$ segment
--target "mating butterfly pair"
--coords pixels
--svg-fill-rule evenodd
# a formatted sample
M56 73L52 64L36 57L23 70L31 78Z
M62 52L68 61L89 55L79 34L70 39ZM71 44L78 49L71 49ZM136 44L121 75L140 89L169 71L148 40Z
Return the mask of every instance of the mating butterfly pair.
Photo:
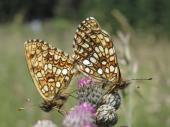
M99 81L108 82L103 86L106 87L108 92L112 92L114 89L119 88L122 84L126 84L123 82L118 64L117 58L112 40L108 33L101 29L97 21L92 17L91 17L84 20L79 26L75 34L73 43L74 55L71 57L66 53L58 49L53 47L49 44L41 40L33 39L35 40L30 40L25 43L26 54L26 58L29 69L33 80L39 92L44 100L44 104L40 107L45 111L49 111L55 107L60 109L68 97L68 93L65 92L73 76L76 72L76 67L80 71L90 76Z

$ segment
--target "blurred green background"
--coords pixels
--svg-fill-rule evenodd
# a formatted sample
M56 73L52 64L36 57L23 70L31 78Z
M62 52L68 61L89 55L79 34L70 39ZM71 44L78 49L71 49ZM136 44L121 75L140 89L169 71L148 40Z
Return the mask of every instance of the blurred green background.
M126 95L123 99L121 107L118 112L119 119L117 127L128 125L130 127L170 127L170 78L169 80L170 72L169 64L170 66L170 42L169 38L170 32L170 1L166 0L92 0L10 0L0 0L0 83L0 127L30 127L40 119L50 119L59 126L61 126L61 119L64 117L55 111L46 114L37 107L41 102L41 98L32 81L27 68L24 53L24 42L29 39L38 38L46 41L50 43L54 46L72 54L72 43L75 31L79 23L87 17L92 16L96 18L102 27L112 35L115 40L120 40L119 31L125 35L130 35L128 46L130 50L130 59L128 64L124 64L120 62L121 70L125 78L134 78L153 77L153 81L143 81L133 83L131 86L124 91ZM118 47L120 44L115 42L118 58L123 60L122 49ZM68 110L75 101L75 98L70 98L64 108ZM76 83L77 77L70 83L74 88ZM134 64L137 65L137 71L133 73ZM26 108L24 110L20 111L17 110L22 107ZM30 98L31 102L27 102L27 98ZM135 87L140 85L140 88Z

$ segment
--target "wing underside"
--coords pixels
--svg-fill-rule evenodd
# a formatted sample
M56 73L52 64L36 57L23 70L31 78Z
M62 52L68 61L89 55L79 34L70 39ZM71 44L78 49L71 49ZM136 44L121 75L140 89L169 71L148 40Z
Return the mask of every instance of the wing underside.
M35 40L30 40L25 43L25 51L26 59L31 76L37 89L41 95L46 101L50 101L53 100L54 97L59 94L66 89L74 73L73 62L70 58L69 55L58 49L53 47L42 40L34 39Z
M76 32L74 39L73 45L75 54L75 58L78 64L77 65L80 71L95 78L99 80L107 80L112 82L116 82L118 81L120 77L120 73L117 58L112 40L108 33L101 29L99 25L95 19L93 18L88 18L82 22L79 26Z

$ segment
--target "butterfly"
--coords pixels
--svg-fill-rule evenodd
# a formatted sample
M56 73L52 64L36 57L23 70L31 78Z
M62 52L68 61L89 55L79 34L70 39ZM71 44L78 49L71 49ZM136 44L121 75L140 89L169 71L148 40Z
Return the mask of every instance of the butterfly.
M95 18L91 17L89 17L82 21L78 27L75 34L73 43L73 47L75 55L74 58L76 62L75 63L77 64L78 70L91 77L97 80L98 81L103 82L104 86L109 91L107 92L111 92L118 88L123 88L129 84L128 82L123 80L121 74L119 66L117 57L113 43L113 41L110 35L100 27L99 23L97 22Z
M25 42L25 54L27 63L29 70L30 73L34 83L38 91L42 97L44 101L40 107L43 110L47 112L51 111L54 108L60 109L61 108L68 97L68 93L66 93L66 90L75 72L74 67L74 61L70 58L68 54L58 49L53 47L49 44L41 40L35 39L31 40L29 40Z

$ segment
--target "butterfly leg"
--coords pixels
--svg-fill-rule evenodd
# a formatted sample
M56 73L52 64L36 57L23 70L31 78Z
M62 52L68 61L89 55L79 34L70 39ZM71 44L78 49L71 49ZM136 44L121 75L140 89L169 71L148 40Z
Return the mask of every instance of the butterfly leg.
M68 113L64 110L60 109L56 107L53 108L56 109L60 115L61 114L63 116L64 116Z
M77 97L73 95L72 94L76 92L77 92L76 88L75 90L73 90L70 92L69 93L65 93L67 97L68 96L72 97L76 99L77 99Z

